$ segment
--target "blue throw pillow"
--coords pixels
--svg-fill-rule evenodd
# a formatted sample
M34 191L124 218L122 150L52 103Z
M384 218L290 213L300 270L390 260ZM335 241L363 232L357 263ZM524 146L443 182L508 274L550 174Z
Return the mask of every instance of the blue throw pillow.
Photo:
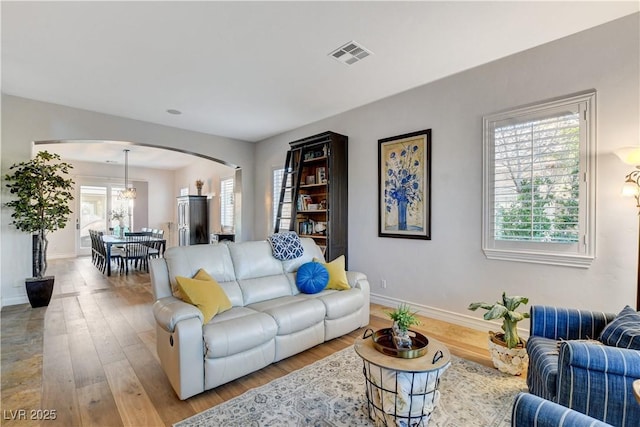
M640 350L640 313L636 312L632 307L626 306L616 317L613 321L606 325L600 336L600 341L606 345L630 349Z
M277 233L270 235L267 239L272 247L273 255L276 259L282 261L295 259L303 255L304 251L299 236L294 232L287 232L285 233Z
M325 266L316 262L309 262L304 264L298 269L296 277L296 285L301 292L307 294L314 294L320 292L327 286L329 279L329 274Z

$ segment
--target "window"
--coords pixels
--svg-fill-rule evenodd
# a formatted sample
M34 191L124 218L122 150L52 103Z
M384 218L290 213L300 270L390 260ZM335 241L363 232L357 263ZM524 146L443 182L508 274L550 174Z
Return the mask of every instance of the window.
M483 194L483 250L488 258L584 267L588 267L595 256L595 184L595 91L486 116L483 120L484 165Z
M221 226L224 228L233 228L234 224L234 177L223 179L221 181L220 199L221 215Z
M275 229L278 212L278 208L282 186L282 181L285 175L285 168L278 168L273 170L272 175L273 176L272 183L273 186L272 191L272 224L274 231ZM292 184L291 180L293 176L290 174L286 176L288 180L283 203L279 230L280 232L289 230L291 224L292 192L291 188Z

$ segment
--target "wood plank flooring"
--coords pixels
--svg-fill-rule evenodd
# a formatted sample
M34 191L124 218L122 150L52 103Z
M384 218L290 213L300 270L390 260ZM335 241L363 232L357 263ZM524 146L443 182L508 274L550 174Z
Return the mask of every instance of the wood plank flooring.
M354 338L362 335L364 328L313 348L237 380L183 401L177 398L162 370L155 349L155 324L151 308L153 301L148 274L138 272L106 278L92 264L89 258L51 260L48 273L56 276L54 295L48 307L33 309L28 305L5 307L0 314L1 392L2 426L105 426L169 426L176 422L310 364L352 344ZM446 344L453 354L490 366L485 333L422 317L422 324L417 330ZM390 326L384 307L372 303L370 327L374 330ZM41 420L42 416L51 415L55 412L55 420Z

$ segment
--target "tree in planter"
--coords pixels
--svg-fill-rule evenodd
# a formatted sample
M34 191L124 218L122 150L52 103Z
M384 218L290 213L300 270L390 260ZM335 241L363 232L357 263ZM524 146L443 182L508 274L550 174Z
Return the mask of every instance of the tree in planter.
M74 181L65 177L73 167L70 163L62 162L59 155L41 151L31 160L12 165L9 173L5 175L6 186L15 198L4 205L13 209L11 224L19 230L37 235L34 251L34 268L35 276L40 279L44 276L47 268L47 249L48 245L47 234L64 227L67 223L72 212L68 202L74 199L72 192Z

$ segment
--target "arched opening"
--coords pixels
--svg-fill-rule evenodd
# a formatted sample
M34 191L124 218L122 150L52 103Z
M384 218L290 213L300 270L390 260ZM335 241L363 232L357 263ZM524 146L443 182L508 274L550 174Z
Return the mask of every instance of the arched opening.
M76 197L73 209L74 213L68 226L64 229L52 234L50 240L50 258L85 255L89 253L89 228L102 229L106 232L122 226L134 230L145 228L164 230L168 246L178 245L177 196L197 194L196 181L202 181L201 194L207 197L209 234L223 233L237 235L241 228L242 171L240 167L204 154L178 149L126 141L98 140L47 140L34 142L33 152L45 150L59 154L62 159L74 165L73 173L76 184ZM118 200L118 194L124 187L125 170L124 149L128 150L128 169L129 185L136 187L137 198L131 202ZM116 214L123 207L123 203L131 203L131 214L126 221L120 221ZM233 182L231 195L228 192L229 179ZM227 192L221 186L224 181Z

